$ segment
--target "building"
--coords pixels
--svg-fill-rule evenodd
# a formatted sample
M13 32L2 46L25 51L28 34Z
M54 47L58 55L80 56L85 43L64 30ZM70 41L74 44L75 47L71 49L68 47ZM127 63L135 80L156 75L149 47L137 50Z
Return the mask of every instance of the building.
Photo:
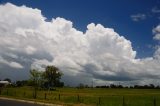
M8 85L11 84L10 82L6 81L0 81L0 87L3 87Z

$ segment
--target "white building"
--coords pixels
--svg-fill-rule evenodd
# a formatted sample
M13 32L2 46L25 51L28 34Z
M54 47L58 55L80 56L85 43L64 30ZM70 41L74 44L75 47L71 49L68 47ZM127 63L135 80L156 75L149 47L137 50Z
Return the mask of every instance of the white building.
M12 84L10 82L6 81L0 81L0 87L10 85L8 84Z

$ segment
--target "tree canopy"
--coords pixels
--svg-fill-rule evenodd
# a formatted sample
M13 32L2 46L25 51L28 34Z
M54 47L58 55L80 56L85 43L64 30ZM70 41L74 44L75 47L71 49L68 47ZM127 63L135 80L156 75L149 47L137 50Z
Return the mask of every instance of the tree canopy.
M60 82L61 76L64 75L60 72L59 68L58 68L54 66L48 66L46 67L44 73L43 71L39 71L35 69L30 70L30 76L31 74L30 80L33 86L38 87L38 86L40 87L47 88L60 87L64 86L64 83L62 82Z
M54 66L48 66L45 68L44 77L47 81L49 87L56 87L62 84L60 81L62 74L58 68Z

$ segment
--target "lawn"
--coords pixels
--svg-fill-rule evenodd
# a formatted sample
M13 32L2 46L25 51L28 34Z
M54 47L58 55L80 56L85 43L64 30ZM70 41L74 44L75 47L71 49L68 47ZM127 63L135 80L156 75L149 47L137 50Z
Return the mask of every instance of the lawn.
M33 100L46 102L58 104L61 104L69 106L83 106L87 105L92 106L160 106L160 89L121 89L101 88L86 88L82 89L72 88L58 88L54 91L50 91L38 90L36 99L33 98L33 93L34 91L32 87L21 87L17 88L6 88L1 91L1 96L4 96L16 98Z

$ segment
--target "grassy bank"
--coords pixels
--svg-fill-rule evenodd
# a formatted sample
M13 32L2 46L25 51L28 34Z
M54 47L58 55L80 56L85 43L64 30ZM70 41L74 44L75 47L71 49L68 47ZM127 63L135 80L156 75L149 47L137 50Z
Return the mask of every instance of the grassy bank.
M93 106L160 106L160 90L158 89L114 89L92 88L79 89L73 88L58 88L54 91L50 91L38 90L37 93L36 99L33 98L33 88L29 87L21 87L19 88L7 88L2 90L1 92L1 96L5 96L17 98L24 99L36 100L45 102L61 104L73 105L79 105L81 104Z

